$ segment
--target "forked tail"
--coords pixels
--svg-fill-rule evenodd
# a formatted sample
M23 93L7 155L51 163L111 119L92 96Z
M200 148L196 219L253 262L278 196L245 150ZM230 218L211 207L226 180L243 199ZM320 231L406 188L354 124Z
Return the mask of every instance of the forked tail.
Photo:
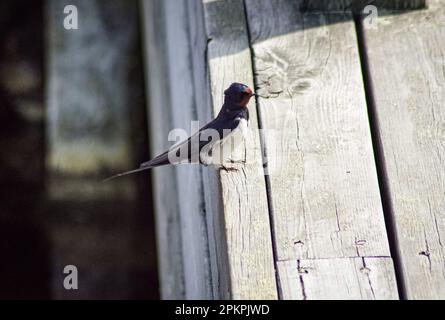
M152 166L145 166L147 167L142 167L137 169L125 172L117 174L102 181L103 182L107 182L116 178L117 178L133 174L139 172L147 170L153 168Z

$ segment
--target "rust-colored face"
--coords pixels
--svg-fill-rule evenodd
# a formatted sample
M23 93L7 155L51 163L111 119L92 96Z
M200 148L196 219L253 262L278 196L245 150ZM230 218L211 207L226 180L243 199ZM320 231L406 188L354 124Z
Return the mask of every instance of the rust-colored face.
M225 102L230 106L230 105L235 108L242 108L246 107L250 100L253 95L254 97L253 91L247 85L240 83L232 83L229 88L224 91L225 98Z
M252 96L254 95L252 91L248 86L243 92L242 94L243 94L241 101L239 105L243 107L247 107L247 105L249 102Z

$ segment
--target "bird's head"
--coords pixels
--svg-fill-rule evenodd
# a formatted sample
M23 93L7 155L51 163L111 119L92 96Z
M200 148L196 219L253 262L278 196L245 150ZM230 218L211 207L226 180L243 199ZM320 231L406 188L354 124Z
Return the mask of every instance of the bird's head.
M256 96L255 95L252 90L246 85L239 83L232 83L229 88L224 91L225 99L225 104L236 108L237 107L242 108L246 107L250 100L252 96Z

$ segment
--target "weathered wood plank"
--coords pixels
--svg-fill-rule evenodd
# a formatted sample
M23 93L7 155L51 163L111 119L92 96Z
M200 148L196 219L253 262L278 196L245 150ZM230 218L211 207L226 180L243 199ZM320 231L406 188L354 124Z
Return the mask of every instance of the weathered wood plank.
M166 138L173 125L172 116L171 97L168 93L170 86L170 80L168 75L169 63L165 53L167 52L165 17L164 0L142 1L143 38L145 42L145 51L146 75L149 125L151 153L154 155L168 148L169 144ZM162 299L184 299L186 295L185 290L184 267L182 245L182 235L177 184L175 170L171 167L164 167L152 171L154 205L155 209L160 283Z
M201 171L198 165L176 166L176 173L177 193L182 233L182 245L184 268L185 293L187 299L207 299L212 297L211 278L207 227ZM164 0L167 50L167 58L169 62L168 74L169 80L172 121L172 128L181 128L190 134L192 130L197 130L199 126L192 127L192 122L197 120L196 98L194 91L193 62L191 58L194 53L194 44L190 41L192 32L188 25L189 21L188 1L180 2L173 0Z
M443 242L445 235L445 165L445 110L443 103L445 96L445 43L442 38L445 31L445 8L442 1L429 1L429 10L411 12L400 15L381 17L377 21L377 30L364 30L366 49L379 132L390 197L390 203L393 212L401 258L401 264L404 277L407 297L414 299L445 299L445 266Z
M277 299L277 292L268 211L267 197L263 172L261 164L261 157L258 132L254 131L257 126L255 105L252 101L249 107L250 113L250 134L245 144L245 152L242 156L247 162L237 171L227 172L223 170L219 171L220 187L216 195L209 195L209 203L220 207L219 212L211 212L214 216L212 228L221 236L216 241L225 241L225 245L221 244L216 247L227 251L227 261L222 260L219 252L218 268L227 270L228 274L222 275L225 282L217 284L220 288L220 298L247 299ZM212 117L219 111L222 105L223 91L233 82L241 82L253 86L251 59L243 4L242 0L218 1L212 1L204 0L205 29L209 40L207 51L208 67L213 108ZM212 169L206 168L206 173L212 175ZM208 110L209 106L201 105Z
M278 260L389 256L389 251L374 160L354 24L350 14L302 14L298 12L298 3L294 1L247 0L247 10L253 48L261 120L265 130L265 142L268 164Z
M176 174L168 176L174 181L172 190L160 189L170 195L163 199L157 191L159 225L158 236L164 261L161 267L168 292L163 295L170 298L179 287L175 288L172 263L178 258L171 257L177 252L182 256L183 270L177 270L184 278L184 298L199 298L272 299L277 297L277 293L269 225L267 199L261 163L258 133L254 133L248 144L246 155L248 164L236 172L217 172L212 168L202 169L203 177L199 176L199 168L182 166L175 169ZM241 1L202 3L198 1L189 1L179 4L175 1L160 1L152 3L145 1L144 5L151 15L145 16L150 75L148 80L151 98L151 121L154 125L152 141L165 140L167 126L189 129L191 120L202 119L200 126L215 116L222 104L221 96L224 90L231 82L238 81L253 85L245 22L241 11L241 21L230 15L221 15L217 10L243 9ZM177 217L172 226L176 230L180 229L180 240L177 235L174 241L182 241L181 249L173 242L170 247L162 242L168 242L166 235L169 220L165 221L162 210L165 205L172 215L177 210ZM155 185L162 186L166 182L160 177L162 170L154 173ZM256 115L253 104L251 113L252 127L256 128ZM179 208L166 204L168 198L175 201ZM153 21L163 21L162 25L150 23L154 14L157 18ZM239 24L233 28L225 26L235 21ZM232 50L238 53L231 57ZM207 269L210 260L211 272ZM158 133L163 131L165 138ZM208 45L208 37L212 39Z
M398 299L396 284L391 258L357 258L324 259L314 260L290 260L278 262L278 271L284 300L285 299L300 300L310 299L323 300L347 300L352 299L381 300Z

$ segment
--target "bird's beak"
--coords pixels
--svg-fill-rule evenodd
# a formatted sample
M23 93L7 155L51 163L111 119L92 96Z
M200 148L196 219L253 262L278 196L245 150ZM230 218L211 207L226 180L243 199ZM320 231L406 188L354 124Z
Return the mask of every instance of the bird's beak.
M251 97L258 97L258 94L254 93L253 94L252 92Z
M254 94L252 90L253 89L247 88L244 90L244 93L246 93L250 95L250 97L256 96L255 92Z

